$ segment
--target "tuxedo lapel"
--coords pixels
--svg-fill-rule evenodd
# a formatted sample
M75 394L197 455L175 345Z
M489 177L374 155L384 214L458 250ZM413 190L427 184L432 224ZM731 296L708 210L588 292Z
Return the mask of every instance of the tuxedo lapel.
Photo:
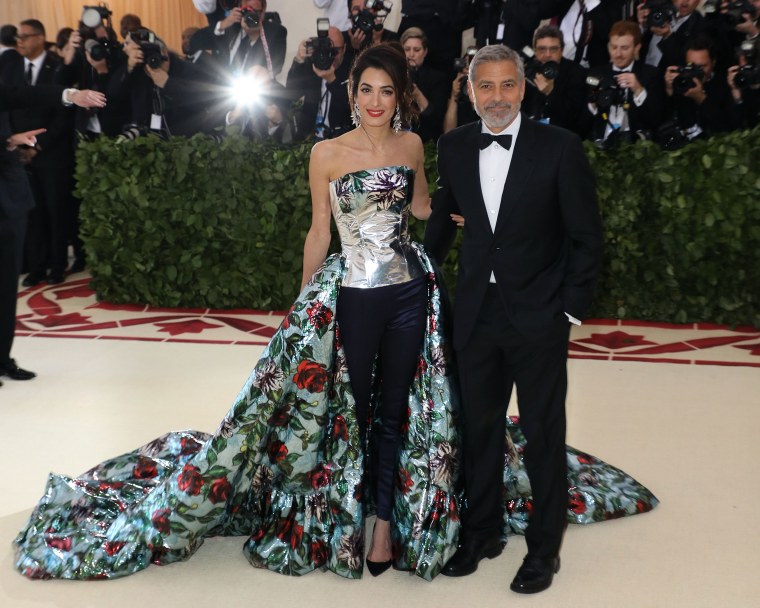
M513 155L504 188L494 234L498 234L505 224L509 215L522 199L533 169L534 163L538 161L535 154L534 143L534 135L535 124L523 114L519 131L515 141Z
M479 157L480 159L479 136L482 129L481 122L477 121L471 125L467 136L459 153L460 159L459 167L466 182L465 186L469 195L461 200L471 201L472 207L472 219L478 223L481 231L486 231L489 235L493 233L486 210L480 180Z

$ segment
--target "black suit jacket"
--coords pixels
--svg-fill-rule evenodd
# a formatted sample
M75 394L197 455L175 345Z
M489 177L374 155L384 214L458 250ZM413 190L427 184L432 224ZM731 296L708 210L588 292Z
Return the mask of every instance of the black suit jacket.
M73 131L74 109L58 104L53 107L31 107L12 110L9 115L10 127L14 133L23 132L46 127L46 132L37 136L39 152L32 162L34 166L56 167L73 166ZM36 82L36 86L45 85L59 85L57 69L60 62L54 55L48 52L45 57ZM3 74L2 83L11 86L25 86L24 61L20 55L16 60L8 64Z
M656 67L663 73L670 65L683 65L685 59L686 47L691 40L699 34L705 31L706 22L704 18L699 12L695 11L680 27L667 38L660 40L658 47L662 54L660 61ZM645 59L653 37L651 30L647 30L643 36L640 57Z
M0 148L0 219L18 217L24 214L34 206L34 202L24 167L18 161L15 152L9 152L3 144ZM45 107L56 107L62 104L63 86L27 86L11 87L0 84L0 141L4 141L14 132L10 127L7 111L17 109Z
M610 29L614 23L625 18L624 11L626 0L602 0L600 5L587 13L587 18L590 22L591 32L586 57L590 66L601 65L609 61L609 53L607 47ZM558 0L558 16L561 21L575 0Z
M550 124L568 129L582 136L584 135L584 123L582 119L587 99L586 70L577 63L562 58L558 75L554 83L554 88L548 96L543 94L530 82L526 83L525 97L522 104L523 111L533 119L549 118Z
M630 131L635 132L640 131L654 133L663 121L665 103L664 98L664 86L661 73L655 68L638 59L634 64L632 70L641 84L647 91L646 99L641 106L637 106L632 102L633 93L628 89L629 105L628 114ZM591 125L589 136L593 141L603 139L606 123L600 112L593 116L586 105L584 109L587 119ZM608 64L594 68L588 73L608 78L612 78L618 73L613 71L612 65Z
M213 27L209 26L198 31L192 38L192 49L198 49L211 50L217 57L221 66L230 66L230 54L236 40L240 36L241 25L236 23L224 31L223 35L219 36L215 35ZM285 59L287 39L287 29L282 25L269 21L264 21L263 25L264 33L269 51L274 77L281 72ZM267 66L266 57L261 38L250 48L246 62L246 67L257 65ZM245 52L248 39L243 39L236 53L236 57ZM233 61L233 69L239 66Z
M433 211L427 225L425 244L435 259L442 263L457 228L449 217L449 213L461 213L465 218L456 292L453 341L456 349L462 348L469 338L493 271L510 322L523 334L539 331L564 318L564 312L582 320L591 302L595 280L601 262L602 239L601 224L597 208L594 178L578 137L566 130L532 121L523 116L503 194L495 231L491 230L479 182L479 146L480 122L464 125L442 136L438 144L438 189L433 198Z

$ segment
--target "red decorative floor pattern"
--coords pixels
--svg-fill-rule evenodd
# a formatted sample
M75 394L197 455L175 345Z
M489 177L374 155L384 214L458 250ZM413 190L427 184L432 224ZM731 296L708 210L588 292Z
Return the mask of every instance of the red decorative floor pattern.
M278 327L284 313L280 311L190 309L171 309L137 305L115 305L97 301L94 292L88 288L89 277L70 280L58 286L43 286L22 290L19 295L16 335L28 337L54 337L248 345L265 346ZM665 323L601 319L587 321L580 327L573 327L569 349L571 358L617 361L643 361L686 364L760 367L760 330L749 327L732 328L706 323L680 325Z

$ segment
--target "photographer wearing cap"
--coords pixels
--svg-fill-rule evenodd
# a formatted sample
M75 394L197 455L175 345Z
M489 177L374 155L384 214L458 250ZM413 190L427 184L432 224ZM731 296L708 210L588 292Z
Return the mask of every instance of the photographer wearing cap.
M351 64L345 60L346 45L342 32L335 27L328 25L328 20L318 19L318 36L301 41L287 76L286 88L291 98L302 100L296 116L297 130L303 138L312 134L318 139L331 139L353 128L348 99L347 83Z
M130 126L140 133L151 131L164 136L179 135L189 135L210 130L208 112L214 99L203 73L198 67L169 52L164 42L151 31L143 28L128 34L124 44L127 61L115 71L109 83L107 95L110 103L125 104Z
M211 50L217 57L220 64L227 67L230 72L237 75L244 73L250 67L260 65L267 69L272 79L281 72L285 59L287 39L287 29L279 23L279 17L270 19L266 11L267 5L266 0L242 0L239 5L231 9L228 15L216 22L214 26L203 28L192 37L193 50Z
M446 103L448 86L447 79L445 74L427 65L425 59L428 52L428 45L425 33L418 27L406 29L401 37L401 41L407 61L412 87L412 98L418 112L419 123L413 125L412 130L420 135L423 142L436 141L442 132L444 115L446 111Z
M609 33L608 50L611 60L607 65L592 67L587 78L591 96L587 108L586 119L590 124L589 138L611 148L622 142L650 138L661 122L663 105L661 76L657 70L638 59L641 46L641 33L637 25L630 21L619 21L613 25Z
M533 58L526 65L535 67L526 71L527 83L522 107L524 112L531 118L571 130L582 136L583 130L582 118L587 97L586 86L586 70L578 64L563 57L564 37L558 27L546 25L536 29L533 36Z

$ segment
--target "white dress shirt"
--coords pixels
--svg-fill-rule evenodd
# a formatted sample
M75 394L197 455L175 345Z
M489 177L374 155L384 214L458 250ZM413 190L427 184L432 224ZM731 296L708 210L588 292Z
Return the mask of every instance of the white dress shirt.
M581 42L583 19L583 12L587 13L593 10L601 4L601 0L575 0L568 10L560 23L559 28L563 33L565 45L563 51L563 56L569 60L574 61L576 56L577 48L576 44ZM584 67L589 67L584 53L581 63Z
M663 40L662 36L656 34L652 36L647 52L645 63L652 66L657 67L662 57L662 53L659 48L659 43ZM679 29L681 26L691 15L690 13L689 15L677 18L670 23L671 30L671 34Z
M521 122L521 117L519 113L511 124L505 129L499 133L494 133L482 122L482 133L488 133L494 135L512 135L512 144L508 151L496 142L479 152L479 172L481 189L489 221L494 233L500 208L502 196L510 166ZM496 283L495 277L492 271L489 282Z
M38 81L39 75L46 56L47 51L44 51L35 59L31 61L25 58L24 61L24 74L26 75L30 62L33 66L32 70L32 78L31 85L36 85Z

